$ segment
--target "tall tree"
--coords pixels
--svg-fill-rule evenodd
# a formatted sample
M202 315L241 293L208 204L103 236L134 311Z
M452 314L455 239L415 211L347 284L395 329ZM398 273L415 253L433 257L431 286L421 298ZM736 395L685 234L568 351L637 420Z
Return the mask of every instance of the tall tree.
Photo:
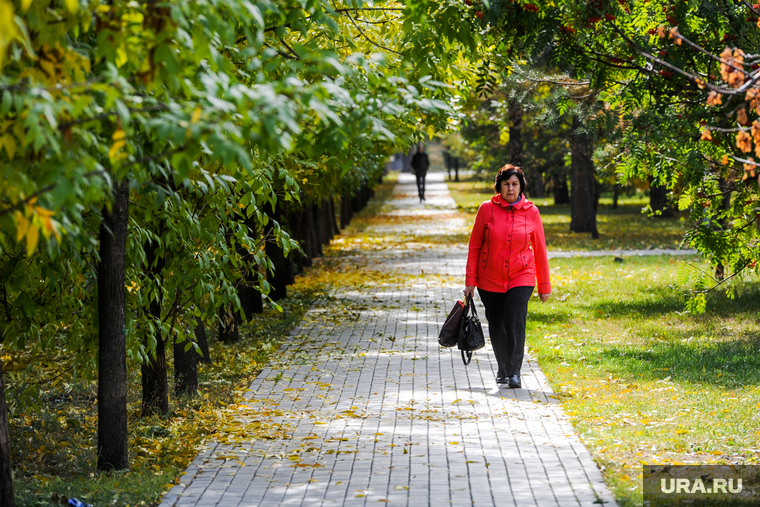
M5 386L3 382L2 365L2 361L0 361L0 507L14 507L14 501L11 460L9 440L5 390ZM0 331L0 343L4 342L4 336L2 331Z
M596 206L595 191L594 168L592 156L593 150L593 139L580 118L576 114L573 118L573 129L570 142L572 165L571 210L571 218L570 229L574 232L590 232L594 240L599 237L596 221Z
M98 420L97 465L100 470L120 470L128 467L127 386L126 329L125 270L125 256L129 215L129 180L125 178L120 182L115 182L111 207L103 210L103 217L100 227L100 262L98 266L98 316L99 320L98 369Z

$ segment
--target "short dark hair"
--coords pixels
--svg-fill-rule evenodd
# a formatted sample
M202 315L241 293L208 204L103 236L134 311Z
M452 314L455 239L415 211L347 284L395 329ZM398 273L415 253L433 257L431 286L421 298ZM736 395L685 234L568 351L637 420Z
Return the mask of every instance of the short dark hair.
M496 193L500 193L501 185L502 181L510 179L512 175L517 176L520 186L520 193L524 195L526 184L526 182L524 174L521 168L512 164L507 164L500 169L496 174L493 188Z

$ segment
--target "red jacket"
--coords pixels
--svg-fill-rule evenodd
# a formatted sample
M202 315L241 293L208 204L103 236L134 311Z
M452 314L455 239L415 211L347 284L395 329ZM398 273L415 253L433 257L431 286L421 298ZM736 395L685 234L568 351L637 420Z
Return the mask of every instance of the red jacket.
M517 203L510 205L498 194L489 201L484 202L479 208L470 238L466 272L466 286L474 285L485 290L495 292L505 292L514 287L537 285L539 294L549 294L551 290L547 252L543 227L538 209L523 194Z

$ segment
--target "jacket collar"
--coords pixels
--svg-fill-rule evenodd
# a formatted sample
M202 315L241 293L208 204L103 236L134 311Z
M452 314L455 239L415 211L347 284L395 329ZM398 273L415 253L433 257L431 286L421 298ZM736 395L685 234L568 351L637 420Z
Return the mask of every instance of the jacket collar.
M519 199L516 203L512 204L507 203L501 196L500 194L497 194L492 197L491 202L499 205L504 208L527 209L533 206L532 202L528 200L524 194L521 194Z

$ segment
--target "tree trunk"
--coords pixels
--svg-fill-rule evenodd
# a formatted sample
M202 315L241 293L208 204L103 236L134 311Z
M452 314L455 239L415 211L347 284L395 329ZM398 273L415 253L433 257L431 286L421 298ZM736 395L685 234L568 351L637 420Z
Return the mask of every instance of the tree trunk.
M157 342L155 352L155 356L144 357L141 365L142 387L142 417L147 417L153 415L162 415L168 413L169 409L166 352L166 342L162 336L156 336Z
M723 195L720 208L724 211L728 211L731 206L731 202L732 188L722 176L719 179L718 184L719 188ZM722 262L717 262L715 270L715 278L722 281L725 276L725 267ZM720 229L726 229L729 225L727 219L725 218L720 221Z
M599 237L597 228L596 219L592 154L593 150L592 140L589 134L581 130L584 126L576 115L573 119L573 131L570 139L572 180L571 207L571 218L570 231L575 232L590 232L594 240Z
M8 424L4 386L2 374L2 361L0 361L0 507L14 507L14 500L11 461L9 439ZM0 343L2 343L2 336L0 336Z
M522 167L523 163L522 126L523 109L521 103L517 99L509 102L508 111L508 117L510 122L509 133L508 150L510 158L510 163L517 166Z
M312 258L321 257L323 253L315 214L316 210L316 206L313 204L309 204L304 207L303 223L304 231L303 236L308 248L306 250L307 255Z
M292 272L292 268L290 259L286 258L282 250L274 240L268 240L265 245L265 251L267 256L272 262L274 269L273 273L268 273L268 279L270 286L270 291L269 296L272 300L277 301L287 297L287 285L292 282L293 277ZM270 221L265 230L265 237L269 238L273 235L274 229L271 221L276 221L281 224L281 214L279 210L267 204L266 211L267 215L270 217Z
M352 213L351 200L346 194L341 198L340 219L340 227L343 229L349 225L352 217Z
M316 230L318 242L321 247L329 243L330 239L330 230L326 220L325 219L325 208L322 201L318 207L315 203L314 210L315 214Z
M268 277L270 285L270 291L269 296L272 300L277 301L287 297L287 286L291 278L291 268L289 259L285 258L282 250L275 242L267 242L265 249L267 257L272 261L274 268L274 272L269 273Z
M162 334L161 327L163 299L159 293L150 303L147 316L153 321L156 335L155 356L150 353L150 344L148 340L147 329L143 337L143 345L147 355L142 358L141 369L142 391L142 417L147 417L153 415L163 415L169 411L168 390L168 378L166 358L166 346L167 338ZM158 257L158 243L147 242L145 246L146 262L146 271L151 279L157 280L157 284L163 284L164 257Z
M561 205L570 204L571 202L569 190L567 183L567 178L564 173L560 174L555 173L553 177L553 196L555 205Z
M650 206L653 211L659 211L660 215L654 215L664 218L671 218L675 217L673 208L667 205L667 192L668 194L667 186L654 184L653 180L650 177Z
M258 290L253 287L256 283L258 278L257 273L258 266L254 264L253 257L245 248L238 246L237 251L241 258L243 269L243 277L237 288L242 310L246 320L249 321L253 319L254 314L258 314L263 313L263 304L261 294ZM255 239L256 233L256 225L254 217L250 217L243 220L249 231L248 236Z
M177 343L175 338L174 349L174 369L175 387L174 391L176 396L192 396L197 393L198 385L197 364L200 356L192 345L192 341L188 339L181 343ZM187 344L191 345L189 349L185 351Z
M252 321L255 314L259 314L263 313L263 303L261 293L256 289L242 283L238 287L238 294L243 312L246 321ZM252 283L246 280L245 283Z
M196 321L196 325L195 332L196 342L200 349L202 354L199 358L199 361L209 364L212 362L210 356L210 352L204 325L202 320L199 317Z
M128 468L127 388L126 343L125 259L128 218L129 183L126 179L119 184L114 184L114 195L112 211L104 210L99 232L100 240L100 262L98 266L98 313L99 317L98 396L98 470L118 470Z
M616 183L613 187L613 201L612 208L613 210L618 209L619 194L620 186L620 185Z
M335 204L332 196L326 199L328 210L329 216L328 214L331 227L332 237L339 235L341 231L337 223L336 219Z
M535 168L530 171L529 174L533 184L533 197L540 198L545 197L543 177L540 168Z
M242 319L239 311L233 311L231 303L227 305L222 305L219 310L219 315L220 319L218 331L218 338L220 342L228 344L238 342L240 339L239 328L242 323Z

